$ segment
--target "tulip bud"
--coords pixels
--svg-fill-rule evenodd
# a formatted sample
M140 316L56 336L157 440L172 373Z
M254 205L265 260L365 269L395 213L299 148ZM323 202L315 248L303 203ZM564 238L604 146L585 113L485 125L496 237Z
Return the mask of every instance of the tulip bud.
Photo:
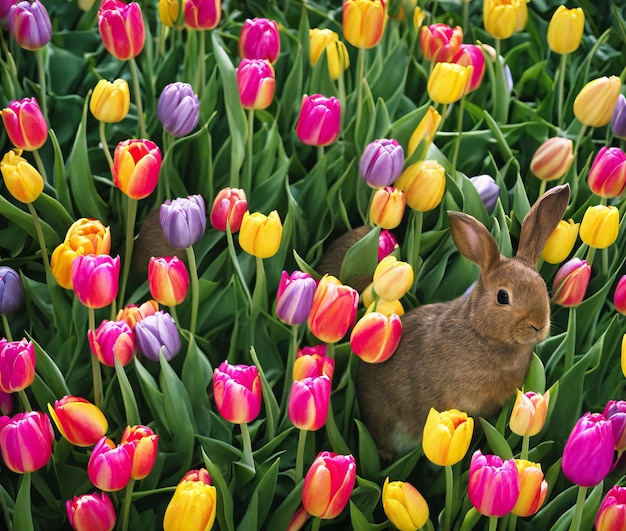
M341 125L341 109L339 100L334 97L328 98L319 94L315 94L311 96L304 95L302 99L301 107L298 120L296 126L296 133L299 138L304 144L316 146L326 146L332 144L337 138L339 134Z
M560 267L555 276L553 283L553 290L552 303L567 307L574 307L580 304L584 298L591 274L591 268L586 261L578 258L573 258Z
M621 92L618 97L610 124L612 134L621 139L626 139L626 98Z
M574 100L573 107L574 114L579 121L585 125L592 127L600 127L609 123L613 115L621 89L621 82L619 77L615 76L608 77L604 76L593 80L587 83L580 91Z
M183 302L186 296L190 280L187 270L183 261L176 257L151 257L148 268L148 280L150 292L153 298L161 304L168 306L175 306Z
M463 31L461 27L457 26L453 28L446 24L440 23L436 23L429 26L422 26L420 33L420 43L423 55L427 61L438 62L454 62L452 60L459 50L463 41Z
M516 29L517 25L517 6L510 0L484 0L483 7L483 17L485 30L495 39L506 39L512 36Z
M48 403L48 411L57 428L64 438L73 445L81 447L88 447L96 444L105 435L108 428L108 421L100 409L95 405L83 398L75 396L65 396L60 400L55 401L54 407Z
M43 178L39 172L25 159L21 155L23 150L19 149L12 149L5 154L0 163L0 170L2 174L6 188L15 199L23 203L31 203L37 199L43 191L44 183Z
M243 58L237 69L237 80L239 93L241 102L244 109L253 110L259 110L266 109L272 102L274 96L275 86L275 80L274 69L270 63L262 59L247 59Z
M89 459L87 470L90 481L99 489L108 492L113 492L123 489L129 482L131 478L133 458L135 447L132 443L126 443L116 446L110 438L102 437L95 445Z
M229 422L239 424L251 422L259 416L262 399L262 388L260 375L256 366L238 365L230 365L226 360L215 369L213 377L213 390L215 403L221 416Z
M404 160L403 149L395 139L378 139L369 143L366 147L360 159L359 166L359 170L360 174L368 185L373 188L382 188L388 186L396 180L402 171Z
M378 243L378 256L377 258L379 262L384 258L394 251L398 246L397 240L393 234L388 230L384 229L380 231Z
M439 466L451 466L462 460L467 452L473 435L474 419L463 412L455 409L439 412L431 407L424 427L422 444L424 453L431 462Z
M23 0L12 5L7 16L7 23L8 29L15 41L24 49L32 51L38 50L44 46L51 40L52 34L51 20L45 6L38 0L31 2L28 0Z
M307 377L301 380L294 380L291 389L288 402L288 412L289 418L292 423L297 429L311 431L319 430L326 423L330 401L331 385L331 379L325 375L321 375L316 377Z
M18 273L13 269L7 266L0 266L0 315L6 315L14 312L21 307L24 297L24 293L21 279Z
M549 391L543 395L532 392L523 393L518 389L516 398L510 418L510 428L513 433L522 436L532 436L537 434L543 429L549 405Z
M517 501L520 491L520 484L517 467L514 459L504 460L495 455L484 455L478 449L473 455L471 460L468 481L468 496L471 503L481 514L491 517L501 517L511 512Z
M135 346L135 337L133 331L126 321L116 321L104 320L95 331L91 329L88 330L88 339L91 352L97 358L99 362L110 367L115 367L115 359L117 359L121 366L126 366L133 358Z
M165 131L173 136L180 137L187 135L196 127L199 121L200 111L200 102L198 97L194 92L191 84L180 82L174 82L165 86L159 97L157 105L157 115Z
M11 142L16 148L27 151L32 151L41 148L46 142L48 135L48 126L36 98L24 98L24 99L11 101L8 106L1 111L2 119L8 135Z
M623 275L618 282L615 289L613 301L616 310L623 315L626 315L626 275Z
M413 14L413 25L415 29L419 29L422 25L424 21L426 18L426 12L419 7L420 6L415 6L415 8Z
M123 308L119 310L116 317L115 321L125 321L130 326L131 330L134 330L135 324L148 316L156 313L159 309L159 304L154 300L152 299L138 306L133 304L127 305Z
M412 209L423 212L431 210L437 207L443 198L446 182L445 170L443 166L434 160L424 160L412 164L406 168L394 184L394 186L405 193L407 203Z
M408 144L408 156L411 156L422 141L429 145L433 142L436 132L438 129L442 118L439 112L431 105L430 105L420 122L410 137Z
M327 28L312 28L310 31L310 41L309 45L310 61L311 65L315 66L325 51L326 55L330 79L338 80L343 71L348 69L350 65L349 55L346 47L344 43L340 41L337 33Z
M216 230L225 231L227 224L230 228L231 234L239 231L243 217L247 209L247 199L244 189L230 188L228 187L221 190L217 195L214 201L210 215L210 223Z
M473 70L466 89L466 93L470 93L478 88L482 82L486 69L485 57L482 50L479 46L471 44L462 44L459 49L450 62L467 67L472 66Z
M473 66L464 66L459 63L436 63L428 78L427 87L428 94L431 100L437 103L444 104L449 104L457 101L468 91L468 87L473 75L474 70Z
M208 474L199 474L196 480L193 475L186 475L179 483L166 509L163 522L163 531L182 531L186 529L211 530L216 517L217 497L216 488L211 483Z
M136 480L144 479L151 471L156 461L158 453L158 436L151 428L142 425L126 426L122 435L121 444L128 443L134 445L134 450L132 460L132 468L131 477Z
M206 208L204 200L201 195L197 194L183 198L176 198L171 201L166 199L160 207L159 218L161 227L168 243L173 247L179 249L185 249L192 246L203 236L206 229Z
M617 238L619 227L619 210L613 206L597 205L588 207L581 222L579 234L582 241L591 247L598 249L602 249L608 247L614 243Z
M567 172L574 158L573 149L573 142L569 139L561 137L552 137L541 144L534 154L531 161L530 168L531 172L538 178L545 181L550 181L558 179L564 176Z
M84 494L80 496L74 496L73 499L66 502L66 510L69 522L72 528L77 531L112 531L116 523L116 515L114 506L108 495L104 492L100 493L96 492L91 494Z
M280 50L280 37L278 27L274 19L260 18L246 19L240 33L238 44L239 55L241 59L259 59L268 61L274 64L278 58Z
M411 265L406 262L398 261L396 257L390 255L381 260L375 270L373 278L374 289L377 295L381 298L388 301L399 300L404 296L413 283L414 275Z
M112 82L102 79L96 84L90 99L89 108L94 117L101 122L110 123L120 122L128 114L130 105L130 94L128 84L126 80L119 78Z
M130 198L135 199L142 199L150 195L156 187L161 166L162 160L161 152L158 146L150 140L127 140L119 143L115 149L112 172L114 185ZM108 2L117 0L104 0Z
M11 393L24 390L34 382L35 373L36 357L33 343L24 339L17 341L7 341L4 337L0 341L0 390L7 393Z
M383 509L387 517L394 527L401 531L414 531L423 527L429 519L429 510L427 502L417 489L407 482L398 481L390 482L388 476L384 483L382 493L382 499Z
M603 411L603 416L611 422L614 439L614 449L619 452L626 450L626 401L622 400L610 400L606 405Z
M488 213L491 214L495 208L499 197L500 187L491 176L485 174L474 177L471 177L470 180L476 189Z
M585 16L583 11L580 7L569 9L562 5L556 9L552 16L548 27L547 36L548 45L552 51L561 54L568 54L574 52L580 45L583 35L585 20Z
M296 271L290 275L285 271L283 271L276 296L276 314L279 319L289 325L298 325L306 322L312 304L313 298L316 288L316 281L307 273Z
M72 281L74 292L81 303L90 308L102 308L111 304L117 295L119 280L120 260L119 256L113 258L108 255L90 255L85 256L79 255L74 259L72 266Z
M616 147L605 147L600 149L593 162L589 171L588 178L588 184L592 192L601 197L608 198L613 198L621 195L626 186L626 154L620 149Z
M626 487L616 485L609 490L603 500L597 513L595 520L595 527L596 531L618 531L626 528Z
M159 18L162 24L170 28L182 26L184 21L184 5L187 0L159 0L158 5Z
M386 4L385 0L343 0L342 13L342 26L344 38L354 47L367 49L376 46L382 38L385 28L387 19Z
M102 0L98 14L98 25L100 34L105 47L115 58L122 61L137 57L142 52L145 42L145 30L141 8L137 2L124 3L120 0Z
M545 244L541 255L543 260L552 264L557 264L563 262L570 254L578 237L579 228L580 224L576 223L571 219L567 221L561 220L548 239Z
M368 363L382 363L391 357L396 350L402 335L402 323L398 315L392 314L388 316L382 313L375 311L366 314L356 323L351 333L350 340L350 344L352 351L364 361Z
M164 357L168 361L174 357L180 349L180 337L175 322L169 313L160 310L136 323L133 330L135 334L137 350L144 355L151 361L159 362L161 352Z
M324 275L317 285L308 319L309 328L316 338L327 343L334 343L343 338L353 324L358 304L358 292L349 286L342 284L336 277L329 275Z
M266 216L259 212L251 214L247 211L243 217L240 229L239 240L239 244L244 251L259 258L269 258L275 255L279 251L282 235L282 224L276 209Z
M374 194L370 206L370 217L373 223L385 229L391 229L395 228L401 223L404 213L406 202L405 193L393 187L386 187L377 190Z
M533 515L540 509L544 502L547 494L548 486L547 482L544 477L540 464L520 459L515 460L518 472L520 487L519 496L517 501L511 512L515 515L522 517L527 517Z
M5 465L13 472L21 474L33 472L44 467L48 462L52 454L52 446L54 439L54 433L50 419L45 413L37 411L30 411L17 414L11 418L6 416L0 417L0 448Z
M320 344L313 347L305 347L298 350L294 364L292 376L294 380L303 380L306 378L316 378L323 375L327 376L331 381L333 376L335 363L333 358L326 356L327 344Z
M184 0L184 11L185 25L189 28L197 30L210 30L216 28L221 19L222 9L222 4L221 0Z

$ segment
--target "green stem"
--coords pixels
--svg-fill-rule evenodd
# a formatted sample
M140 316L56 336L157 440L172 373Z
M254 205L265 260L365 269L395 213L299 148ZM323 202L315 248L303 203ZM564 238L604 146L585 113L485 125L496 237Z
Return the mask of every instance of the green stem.
M570 307L569 309L568 328L566 338L564 364L564 374L571 369L574 363L574 358L576 339L576 307Z
M530 436L523 435L522 440L522 446L521 450L520 457L523 460L528 460L530 443Z
M46 244L45 241L40 221L37 212L32 203L27 203L27 206L32 216L33 222L37 236L41 249L42 255L42 259L46 273L50 273L50 267Z
M590 267L592 267L596 252L596 248L594 247L589 246L586 256L585 260Z
M355 134L355 141L357 138L357 136L360 125L361 115L363 83L365 64L365 48L358 48L357 65L357 94L356 111ZM357 143L357 148L360 152L360 147Z
M320 527L321 522L321 518L317 517L315 517L312 522L311 531L318 531Z
M497 531L498 517L492 515L489 519L489 531Z
M335 344L333 343L327 343L326 346L326 356L334 360L335 358Z
M110 152L107 141L106 137L105 130L106 123L101 121L99 123L99 130L100 142L108 164L110 169L113 170L113 159Z
M264 266L263 259L259 257L256 257L256 278L255 287L252 296L252 309L253 313L257 313L263 310L264 312L267 308L266 276Z
M586 132L587 126L584 124L582 124L574 146L574 156L577 157L578 149L583 137Z
M99 361L92 353L91 357L93 386L94 392L94 402L97 407L101 408L103 401L103 391L102 378ZM92 308L88 308L88 313L89 329L95 331L95 310Z
M608 275L608 247L603 249L602 250L602 258L601 273L603 277L607 277Z
M128 527L130 510L132 498L132 494L134 487L135 483L135 479L131 478L127 486L123 505L122 514L122 524L121 531L127 531Z
M324 156L324 146L317 146L317 158L318 164L321 164L323 160Z
M567 54L561 54L559 70L558 79L559 82L558 87L557 112L558 120L557 124L560 129L564 128L563 127L563 117L564 95L564 81L566 72Z
M539 194L537 195L540 197L545 193L547 186L547 181L545 180L540 180Z
M245 191L249 193L251 192L251 188L253 161L253 146L254 124L254 109L248 109L247 132L247 140L246 147L247 151L246 156L246 160L243 184L242 186Z
M126 288L132 260L132 256L134 244L134 232L136 216L137 212L138 200L133 198L127 197L127 216L126 225L124 265L123 269L121 282L118 297L119 303L119 307L123 307Z
M13 527L11 519L9 514L9 510L7 505L6 500L1 490L0 493L0 506L4 515L4 518L6 526L7 531L12 531Z
M457 121L457 134L455 140L452 161L452 166L451 170L454 176L456 182L456 177L457 163L459 151L463 125L463 114L466 95L464 94L461 98L459 104L458 116Z
M24 390L21 390L17 392L22 402L25 411L32 411L32 407L28 398Z
M199 60L197 64L196 76L194 81L195 87L195 91L199 98L201 98L206 78L206 57L205 59L206 51L206 31L202 30L199 30L199 47L198 54Z
M579 531L582 518L583 509L587 491L587 487L579 486L575 509L571 525L568 531Z
M516 514L511 513L509 514L508 529L510 531L515 531L517 527L517 522L518 518Z
M417 279L420 262L420 255L421 235L423 227L423 212L414 210L411 211L413 219L413 236L408 243L408 256L409 264L413 267L415 282L417 282Z
M283 391L281 399L281 411L286 411L288 399L293 379L293 370L297 354L298 344L298 337L299 325L291 325L291 337L284 376L284 380Z
M8 320L5 314L2 314L2 320L5 336L6 337L7 341L12 342L13 340Z
M445 503L443 523L443 531L449 531L451 528L452 506L453 500L453 471L451 465L447 465L443 468L445 469L446 491L445 496Z
M142 139L148 138L143 111L143 107L141 97L139 78L137 65L135 59L136 58L129 58L129 63L133 85L133 89L135 93L135 102L137 110L139 131L139 134Z
M36 60L39 78L41 89L41 100L40 104L41 108L44 118L48 121L47 103L46 86L46 71L44 63L44 58L43 56L46 52L46 46L44 46L39 49L35 51Z
M306 444L306 440L308 432L307 430L301 429L299 434L296 459L295 476L295 485L297 485L301 482L303 478L304 462L304 455Z
M38 150L34 150L33 149L32 154L34 158L39 172L42 176L45 182L48 182L47 173L44 165Z
M171 493L176 490L176 486L171 486L165 487L155 489L147 490L143 490L138 492L134 492L132 498L136 500L152 495L158 494L159 495L166 493Z
M249 429L247 423L241 423L240 426L242 436L243 450L243 462L253 468L254 468L254 462L252 452L252 447L250 434Z
M190 272L191 290L192 300L191 298L192 307L191 311L190 332L193 336L195 333L197 324L199 301L199 281L197 269L197 265L193 246L189 246L186 251Z
M169 308L169 312L175 323L180 332L182 333L182 329L177 313L176 306L170 306Z
M252 298L244 276L239 265L233 239L231 230L229 225L227 223L226 232L228 247L229 252L233 266L236 272L242 288L246 296L250 309L253 305Z

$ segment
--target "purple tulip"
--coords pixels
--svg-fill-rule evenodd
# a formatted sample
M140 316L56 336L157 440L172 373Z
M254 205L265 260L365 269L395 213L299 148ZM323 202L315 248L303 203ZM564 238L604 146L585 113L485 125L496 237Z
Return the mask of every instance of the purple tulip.
M499 195L500 189L499 185L496 182L491 176L484 174L470 178L470 180L478 192L481 199L488 213L491 214L496 206Z
M296 271L290 275L284 270L278 288L276 302L276 313L279 319L287 324L294 325L299 325L306 321L311 308L313 298L316 288L316 281L307 273Z
M24 296L23 287L19 274L12 268L5 266L0 266L0 314L5 315L14 312L22 305Z
M180 82L174 82L165 86L158 100L157 107L157 115L167 133L177 137L181 137L187 135L197 126L199 119L200 102L198 97L194 92L191 84Z
M616 103L613 114L610 124L611 130L615 136L622 139L626 139L626 99L624 95L620 94Z
M603 412L604 417L611 422L614 439L614 449L618 451L626 450L626 401L622 400L611 400L606 405Z
M207 220L205 203L202 197L198 194L184 198L177 198L172 201L167 200L160 206L160 223L165 237L169 244L178 249L185 249L196 243L204 235Z
M361 157L359 164L359 170L361 175L369 186L373 188L382 188L390 185L398 178L402 171L404 163L404 154L402 146L394 139L378 139L369 143L366 147Z
M167 313L163 311L158 311L153 314L136 323L134 328L137 350L146 356L149 360L158 362L160 352L162 352L166 360L170 360L177 354L181 347L179 334L175 323L172 317Z
M51 39L52 33L51 22L47 10L39 0L29 1L25 0L15 3L10 9L7 18L8 29L13 37L22 48L33 51L40 49L48 43Z

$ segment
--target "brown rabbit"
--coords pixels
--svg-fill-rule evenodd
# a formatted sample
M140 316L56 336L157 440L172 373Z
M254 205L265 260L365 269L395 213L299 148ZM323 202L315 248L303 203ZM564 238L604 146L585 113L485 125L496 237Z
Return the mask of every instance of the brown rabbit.
M530 367L534 346L548 336L550 327L550 302L545 282L536 269L536 264L546 241L562 218L569 202L569 185L562 185L551 189L537 200L522 222L518 251L513 259L500 254L496 241L485 227L472 216L458 212L448 212L453 240L460 252L480 267L480 276L471 293L448 302L424 305L408 312L402 317L403 337L394 355L384 363L376 364L360 363L357 385L362 418L383 454L401 454L413 448L420 439L427 415L431 407L439 411L455 408L477 417L495 414L523 383Z

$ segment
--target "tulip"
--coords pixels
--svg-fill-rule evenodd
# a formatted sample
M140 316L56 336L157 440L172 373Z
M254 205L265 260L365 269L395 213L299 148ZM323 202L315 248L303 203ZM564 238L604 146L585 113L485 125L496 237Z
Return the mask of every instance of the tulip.
M577 50L580 45L583 35L585 20L585 16L583 11L580 7L569 9L562 5L560 5L553 14L550 21L547 32L547 41L551 50L560 54L568 54Z
M186 0L184 3L184 11L185 25L191 29L200 30L210 30L216 28L221 19L222 9L222 5L221 0Z
M517 24L517 6L510 0L484 0L483 5L483 16L484 26L487 32L495 39L506 39L512 36L516 30Z
M251 422L259 416L262 399L262 389L260 376L256 366L238 365L231 365L225 360L215 369L213 377L213 391L215 403L220 414L224 419L231 423L240 424Z
M386 187L377 190L374 194L370 206L370 217L372 222L384 229L391 229L395 228L401 223L404 213L406 202L405 193L393 187Z
M388 476L385 480L382 491L382 499L383 509L387 517L394 527L401 531L415 531L423 527L429 519L429 510L427 502L421 494L414 486L407 482L398 481L390 482Z
M162 24L171 28L181 26L184 19L183 12L184 14L184 6L187 0L159 0L158 7L159 18Z
M239 243L242 249L249 254L261 258L269 258L275 255L278 251L280 246L282 235L282 224L276 209L266 216L259 212L256 212L252 214L248 211L244 214L240 228Z
M60 286L66 289L73 289L72 278L72 266L74 259L78 256L78 252L73 249L70 244L64 241L55 248L51 256L50 263L51 271L55 279Z
M619 77L615 76L608 77L604 76L593 80L587 83L580 91L574 100L573 107L574 114L579 121L586 126L595 127L600 127L609 123L613 115L621 89L621 82Z
M11 393L24 390L34 382L35 373L36 357L33 343L24 339L17 341L7 341L4 337L0 341L0 390L6 393Z
M626 450L626 401L622 400L611 400L606 405L603 411L603 416L611 422L614 439L614 449L619 452Z
M316 282L308 273L304 273L300 271L295 271L290 275L285 271L283 271L276 296L276 314L279 319L289 325L299 325L306 322L313 301L313 297L316 289Z
M424 426L422 444L424 453L429 460L439 466L451 466L462 460L468 451L473 433L474 419L463 412L455 409L439 412L431 408Z
M162 160L161 152L158 146L150 140L129 140L119 142L114 152L112 173L114 185L130 198L135 199L143 199L152 193L156 187ZM104 0L107 2L116 0Z
M416 30L419 30L423 23L426 18L426 12L416 5L413 14L413 25Z
M623 315L626 315L626 275L623 275L618 282L616 286L613 299L614 305L616 310Z
M161 304L169 306L175 306L183 302L186 296L190 280L187 270L183 261L174 256L172 257L151 257L148 268L148 281L151 294L154 299Z
M210 223L216 230L225 231L228 224L231 233L235 233L239 231L243 217L247 209L247 199L244 189L233 188L227 187L218 192L213 204L210 214Z
M111 500L107 494L95 492L91 494L84 494L80 496L74 496L73 499L66 502L66 510L69 522L72 528L77 531L112 531L116 523L116 515L114 506Z
M54 432L49 418L45 413L37 411L29 411L16 414L11 418L7 416L0 417L0 450L5 464L11 471L21 474L32 472L46 466L52 454L52 446L54 439Z
M183 198L175 198L173 201L167 200L161 205L159 215L160 224L166 239L171 246L178 249L185 249L195 244L204 234L206 227L206 207L203 199L201 195L197 194Z
M360 174L368 185L373 188L382 188L388 186L396 180L402 171L404 160L404 155L402 147L395 139L378 139L369 143L366 147L360 159L359 166L359 170Z
M621 139L626 139L626 98L621 92L618 97L610 124L612 134Z
M431 100L437 103L444 104L449 104L458 101L463 95L467 93L469 84L472 79L474 69L473 66L465 66L455 63L446 63L436 63L428 78L427 87L428 94Z
M21 307L24 297L24 293L21 279L18 273L13 269L7 266L0 266L0 315L6 315L14 312Z
M296 132L298 137L304 144L316 146L326 146L332 144L337 138L340 132L341 120L341 109L340 102L337 98L333 97L328 98L319 94L315 94L311 96L303 95L299 116L296 126Z
M495 455L483 455L481 451L477 450L472 457L470 465L468 484L468 494L470 501L481 514L491 517L501 517L511 512L517 501L520 491L520 483L516 464L513 459L503 460Z
M0 391L0 413L6 416L10 415L14 407L14 403L13 394Z
M253 110L259 110L266 109L272 102L274 96L275 86L275 78L274 69L270 63L262 59L242 59L237 69L237 80L239 93L241 102L244 109Z
M398 300L404 296L413 283L414 275L411 265L406 262L400 261L394 256L388 256L381 260L375 270L373 278L374 289L377 295L381 298L388 301Z
M38 50L50 42L52 35L51 21L48 13L44 5L38 0L31 2L28 0L23 0L12 5L7 16L7 23L8 29L12 36L21 48L32 51Z
M111 304L117 295L119 278L120 262L119 256L113 258L108 255L78 255L73 262L72 269L72 281L74 292L81 303L90 308L102 308Z
M477 89L482 82L486 69L485 57L481 47L473 44L462 44L458 52L452 58L450 62L468 67L472 65L473 69L472 74L468 82L466 92L469 93Z
M626 187L626 154L620 149L616 147L605 147L599 150L591 166L588 176L588 183L592 192L601 197L608 198L613 198L621 195Z
M94 117L101 122L110 123L120 122L128 113L130 105L130 94L128 84L126 80L119 78L112 82L102 79L96 84L90 99L89 108Z
M25 159L21 155L23 150L19 149L13 149L4 154L0 166L0 170L2 174L6 188L15 199L23 203L31 203L37 199L43 191L44 183L43 178L39 172Z
M343 338L349 329L353 325L358 304L358 292L349 286L342 284L336 277L326 274L318 283L314 296L312 306L308 318L308 324L313 335L321 341L328 343L334 343Z
M614 243L617 237L619 229L619 212L617 208L613 206L598 205L588 207L584 215L580 225L580 237L582 241L591 247L598 249L602 249L608 247Z
M512 432L521 436L532 436L537 434L543 429L549 405L549 391L543 395L532 392L523 393L519 390L517 390L516 400L514 404L510 419L510 427Z
M395 237L389 230L380 230L378 245L378 263L384 258L394 251L399 246Z
M394 314L388 316L375 311L370 313L366 313L356 324L351 332L350 341L350 345L353 352L363 360L368 363L382 363L391 357L395 351L400 341L402 333L402 324L399 316Z
M120 320L114 321L108 320L104 320L96 330L88 329L88 339L91 352L97 358L99 362L110 367L115 367L115 358L119 362L121 366L126 366L133 358L135 346L135 336L133 331L126 321Z
M554 277L552 303L567 307L574 307L579 305L584 298L591 274L591 268L586 261L578 258L573 258L561 266Z
M337 33L327 28L312 28L310 31L310 41L309 45L310 61L311 65L315 66L325 51L330 78L334 80L338 80L343 71L347 70L350 65L349 55L346 47L344 43L340 41Z
M142 425L126 426L122 435L121 442L122 445L127 443L134 445L134 450L132 458L132 467L131 478L137 480L144 479L152 470L158 454L158 436L151 428Z
M531 172L538 178L544 181L550 181L558 179L562 177L567 173L574 158L573 149L573 142L569 139L561 137L552 137L541 144L534 154L531 161L530 168Z
M459 50L463 41L463 31L461 27L457 26L453 28L446 24L440 23L436 23L429 26L422 26L420 33L420 43L423 55L427 61L438 62L453 62L452 60Z
M134 330L135 324L150 315L154 315L159 309L159 304L154 300L152 299L138 306L133 304L127 305L123 308L119 310L115 321L124 321L129 325L132 330Z
M519 32L524 30L527 22L528 17L528 13L527 0L514 0L512 2L516 9L516 21L515 32Z
M198 97L194 92L191 84L180 82L174 82L165 86L160 95L157 104L157 115L165 131L173 136L180 137L187 135L196 127L199 121L200 111L200 102Z
M245 21L241 30L238 43L238 49L240 58L268 60L270 63L274 64L278 58L280 51L280 37L278 27L275 21L265 18L259 18L249 19L248 17Z
M331 385L331 379L325 375L314 377L307 377L301 380L294 380L292 386L288 402L288 412L289 418L293 425L300 430L315 431L320 429L326 423L330 401Z
M540 509L544 502L547 494L548 486L547 482L544 477L540 464L527 461L528 460L517 459L515 461L519 477L519 497L511 512L515 515L522 517L527 517L533 515Z
M163 522L163 531L185 531L190 529L208 531L212 528L216 517L217 497L216 488L211 485L209 474L198 474L198 478L194 480L191 474L188 479L186 475L179 483L166 509Z
M41 148L46 142L48 135L48 127L44 116L36 99L33 97L20 100L14 100L9 103L8 107L2 109L2 119L8 135L11 142L16 148L27 151L32 151Z
M136 1L127 4L119 0L102 0L98 14L98 25L100 34L105 47L116 59L123 61L137 57L142 52L145 41L145 29L140 5Z
M373 302L369 304L366 308L365 315L373 312L377 312L389 318L394 314L397 316L402 316L405 312L403 307L400 301L390 301L380 300L377 302Z
M563 451L562 468L565 475L572 482L582 487L593 487L606 477L612 468L614 451L614 440L611 422L599 413L585 413L577 422L570 434Z
M352 45L356 47L365 49L374 47L379 43L382 38L385 28L387 19L386 4L385 0L343 0L342 11L342 26L344 38Z
M557 264L563 262L571 252L577 240L580 225L571 219L567 221L561 220L548 239L545 244L541 255L543 260L552 264Z
M327 376L331 381L333 376L335 363L333 358L326 356L327 345L321 344L314 347L305 347L299 350L297 354L293 369L293 380L303 380L307 378L316 378L320 376Z
M434 209L439 205L444 196L446 181L445 170L443 166L434 160L424 160L412 164L405 169L399 178L394 184L394 186L405 193L408 206L417 211L424 212Z
M601 504L595 519L595 527L596 531L619 531L626 528L626 487L622 487L616 485L608 491Z
M86 447L94 445L104 437L108 428L108 421L100 409L86 399L76 396L65 396L60 400L55 401L54 408L49 402L48 410L53 421L62 436L75 446Z
M356 464L353 455L339 455L332 452L322 451L315 458L305 477L302 492L302 503L307 512L313 516L323 519L332 519L338 516L347 504L351 495L356 479Z
M131 478L134 450L135 452L135 445L131 443L126 443L116 446L110 438L102 437L95 445L89 459L87 469L88 475L91 482L99 489L108 492L113 492L123 489L129 482Z
M136 339L137 350L144 355L151 361L159 361L160 354L162 353L164 357L168 361L174 357L180 349L180 339L177 327L173 319L170 314L160 310L136 323L134 327L134 331Z
M431 105L430 105L420 122L410 137L408 144L408 156L410 157L421 142L424 141L427 145L431 144L439 127L442 118L439 112Z
M495 208L499 197L500 187L491 176L485 174L474 177L471 177L470 180L476 189L488 213L491 214Z

